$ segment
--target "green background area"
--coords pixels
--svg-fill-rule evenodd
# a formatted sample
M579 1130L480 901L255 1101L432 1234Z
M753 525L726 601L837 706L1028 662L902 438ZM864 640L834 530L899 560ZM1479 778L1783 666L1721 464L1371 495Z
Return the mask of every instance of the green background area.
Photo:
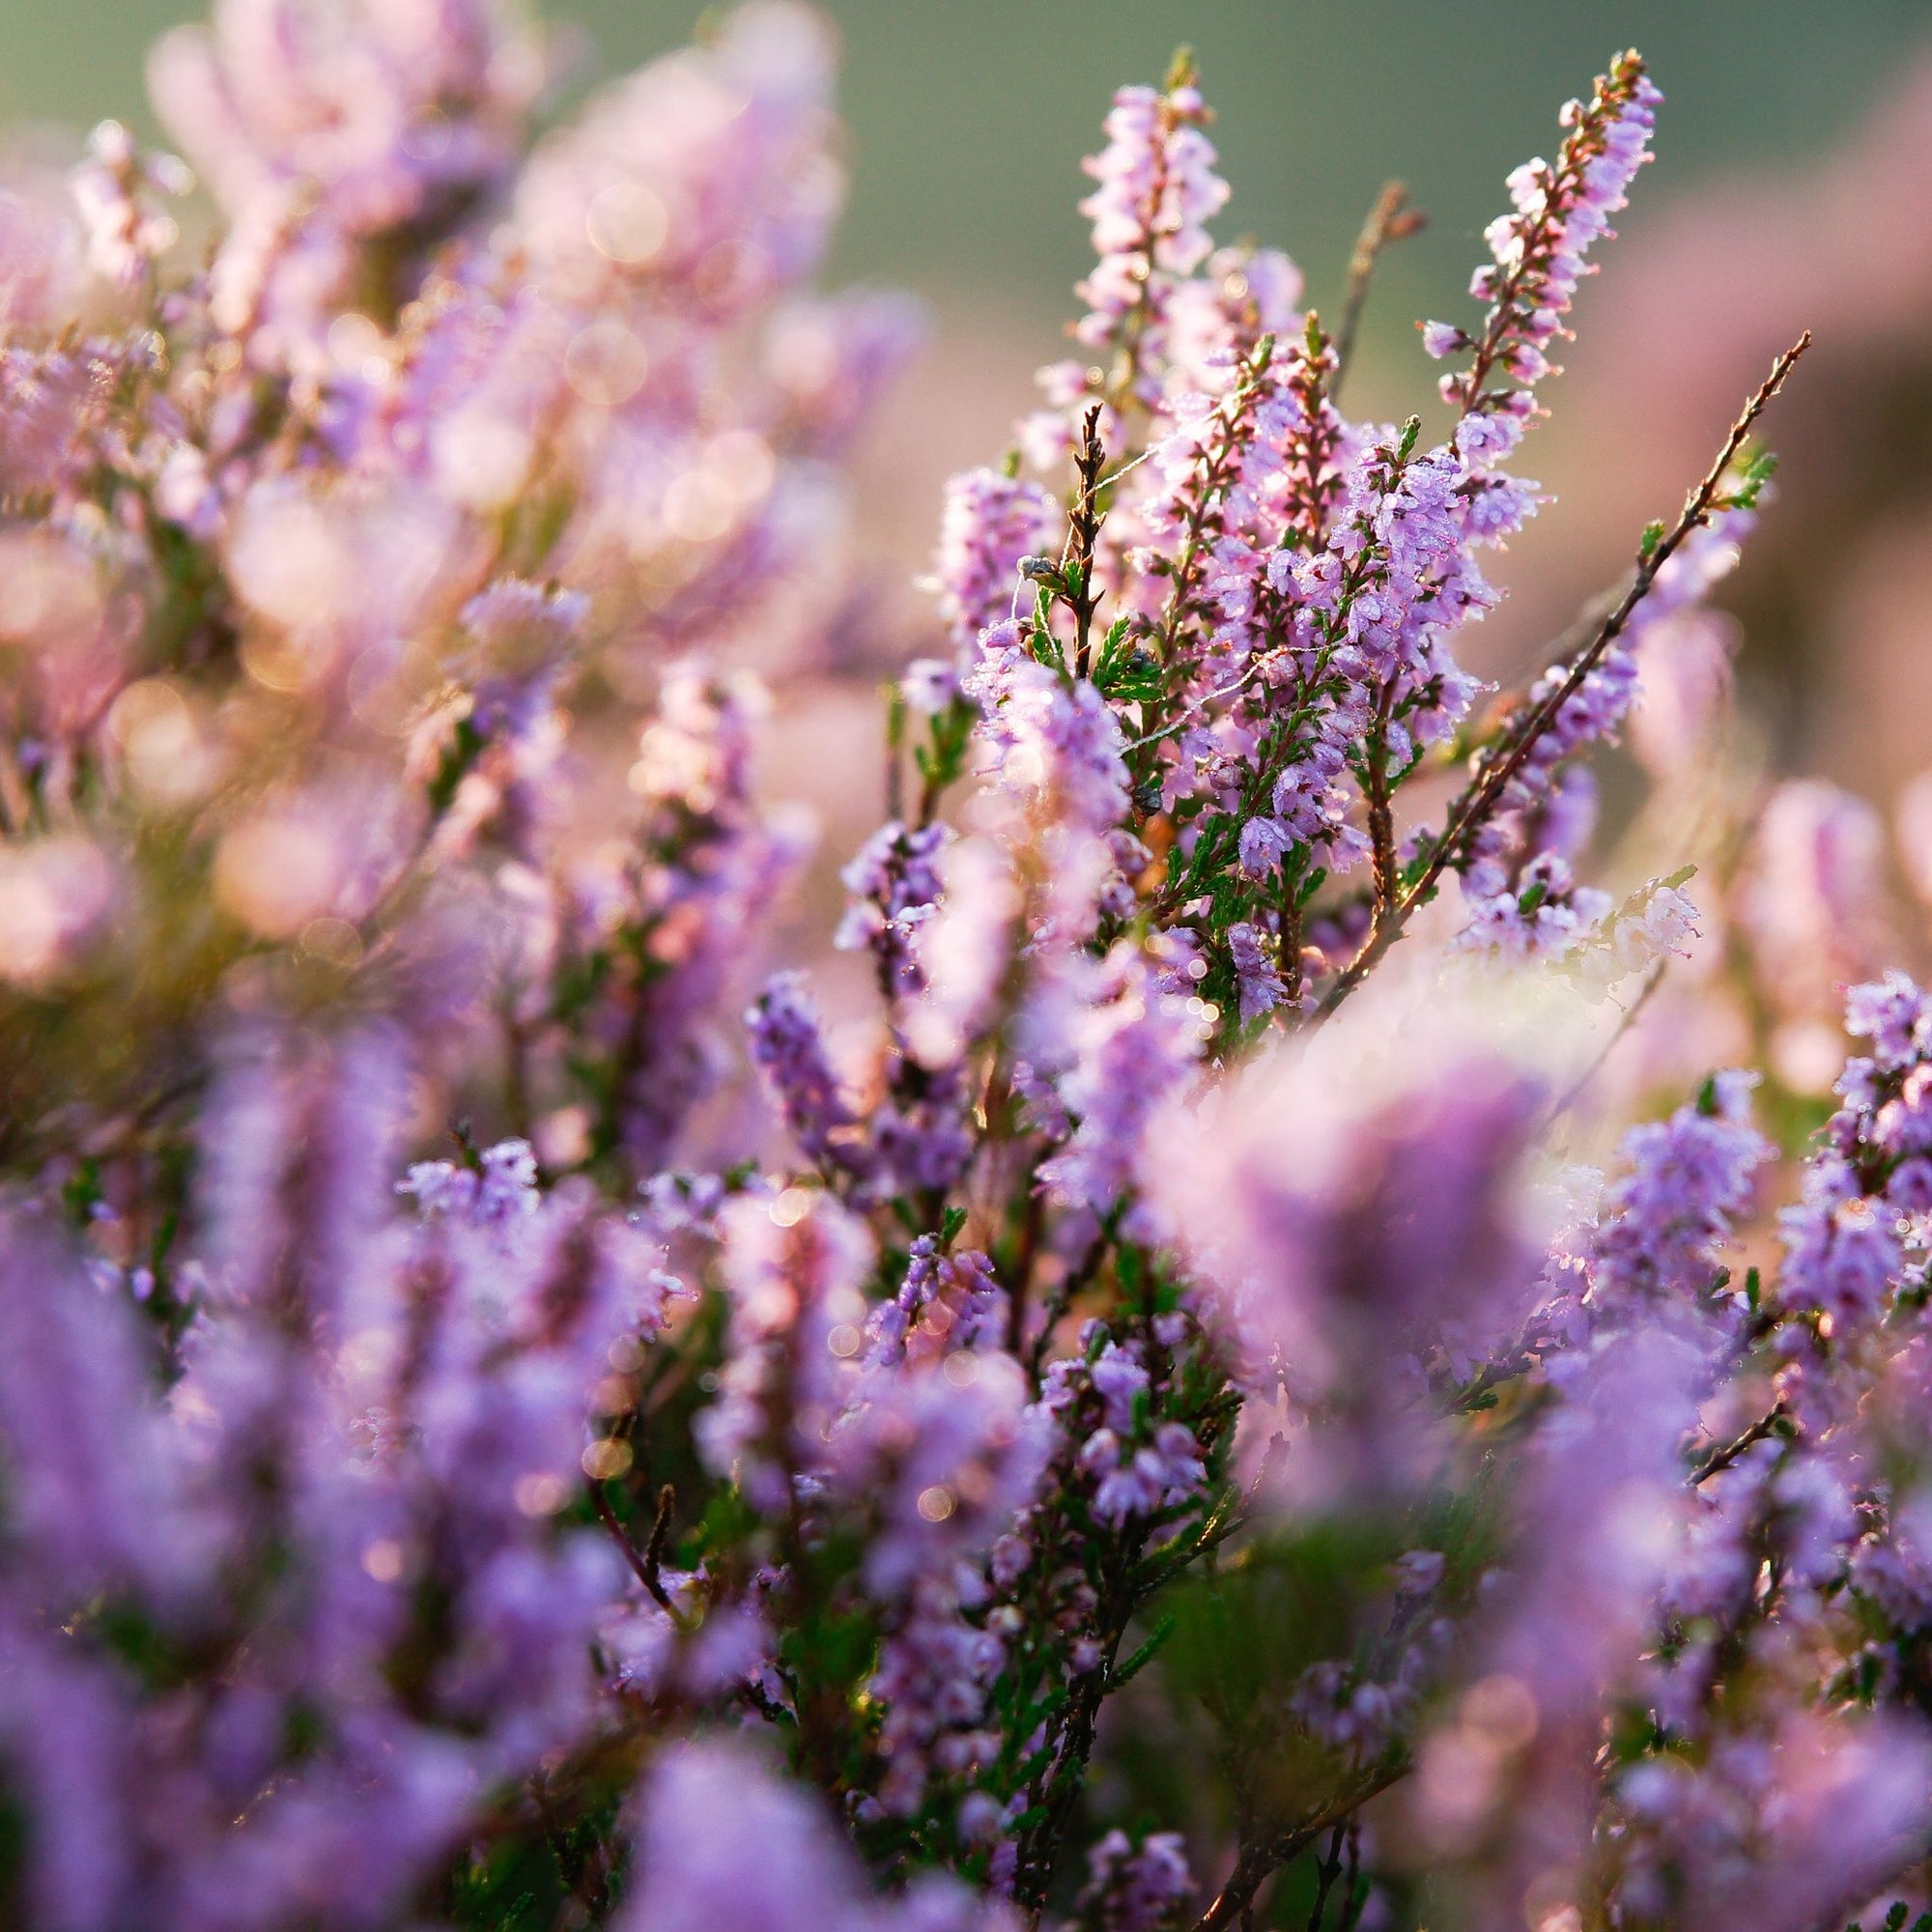
M844 38L843 107L852 132L853 196L832 274L910 285L946 307L998 301L1016 320L1062 315L1085 256L1073 194L1111 88L1123 78L1156 79L1178 41L1197 47L1236 197L1221 229L1286 245L1307 268L1315 300L1334 288L1359 217L1386 174L1402 175L1434 217L1433 230L1391 266L1381 327L1453 303L1481 249L1479 229L1502 204L1501 177L1519 160L1552 145L1554 109L1624 43L1641 46L1669 98L1655 174L1628 224L1634 232L1668 194L1716 176L1797 165L1828 149L1932 39L1932 0L1197 0L1190 6L1129 0L830 0ZM142 50L161 28L204 11L187 0L0 0L0 117L82 126L108 112L144 121ZM696 17L689 6L578 0L547 12L586 31L594 71L614 71L684 38Z

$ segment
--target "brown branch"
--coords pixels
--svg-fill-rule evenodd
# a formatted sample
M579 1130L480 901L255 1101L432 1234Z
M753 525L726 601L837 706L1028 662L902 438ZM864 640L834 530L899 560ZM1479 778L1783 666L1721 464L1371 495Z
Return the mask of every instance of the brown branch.
M1690 1487L1696 1487L1734 1464L1748 1449L1776 1433L1779 1424L1790 1412L1786 1401L1780 1398L1766 1414L1754 1422L1730 1442L1717 1449L1690 1478Z
M1365 757L1367 818L1371 846L1374 902L1373 924L1379 925L1398 906L1400 886L1388 769L1388 731L1397 687L1393 678L1384 686Z
M590 1492L594 1510L632 1570L648 1593L675 1621L677 1613L662 1579L662 1559L675 1499L673 1485L666 1484L660 1492L656 1517L645 1549L640 1555L609 1502L600 1484L593 1484Z
M1328 1832L1347 1822L1360 1806L1406 1775L1409 1764L1406 1757L1375 1769L1356 1788L1340 1796L1315 1817L1263 1844L1243 1846L1233 1873L1196 1924L1193 1932L1222 1932L1240 1918L1269 1876Z
M1408 204L1406 186L1394 180L1385 183L1358 236L1349 266L1346 295L1340 326L1333 339L1335 365L1326 388L1330 402L1335 401L1351 361L1355 341L1378 259L1385 246L1418 233L1426 224L1428 216Z
M1094 584L1095 552L1100 523L1096 499L1104 466L1104 449L1099 434L1100 405L1094 404L1086 412L1075 465L1080 487L1078 497L1069 516L1070 563L1065 574L1072 582L1065 598L1075 617L1076 635L1073 666L1075 678L1085 678L1089 673L1093 616L1098 601Z
M1346 1820L1336 1823L1326 1853L1319 1862L1317 1891L1308 1922L1307 1932L1321 1932L1330 1893L1344 1867L1343 1849L1349 1827Z
M1808 330L1776 361L1768 377L1739 413L1705 477L1690 494L1677 520L1656 544L1640 550L1632 582L1559 682L1531 711L1500 753L1489 758L1453 808L1444 830L1422 871L1385 919L1377 921L1361 949L1326 992L1316 1012L1318 1022L1329 1015L1367 975L1401 935L1414 910L1429 898L1465 842L1487 822L1538 743L1625 629L1665 564L1694 529L1704 525L1719 506L1723 478L1749 432L1812 340Z

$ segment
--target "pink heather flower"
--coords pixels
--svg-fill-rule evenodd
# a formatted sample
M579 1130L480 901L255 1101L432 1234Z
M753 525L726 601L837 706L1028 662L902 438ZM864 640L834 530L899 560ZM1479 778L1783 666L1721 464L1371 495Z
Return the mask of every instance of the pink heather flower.
M1195 275L1174 283L1167 298L1166 354L1169 367L1165 389L1171 407L1184 407L1183 399L1193 394L1219 395L1236 387L1243 358L1253 353L1264 334L1288 342L1302 331L1302 274L1294 263L1278 249L1241 246L1216 249Z
M1778 1218L1785 1253L1778 1278L1778 1294L1787 1307L1828 1314L1838 1327L1853 1327L1874 1321L1900 1280L1905 1255L1886 1207L1855 1193L1846 1196L1848 1179L1835 1164L1810 1170L1802 1203L1781 1211Z
M1060 509L1041 487L985 468L959 473L947 481L934 571L941 615L958 651L969 656L982 630L1012 615L1015 600L1023 587L1016 572L1023 557L1057 553L1064 530Z
M77 966L91 945L102 937L122 889L115 864L99 846L83 834L65 833L40 838L16 840L0 849L0 981L32 991L49 990Z
M528 1142L512 1138L482 1151L474 1169L439 1161L414 1163L395 1191L414 1196L424 1215L464 1219L480 1226L513 1223L536 1213L539 1206L536 1160Z
M952 835L943 823L911 830L895 821L887 822L839 874L849 896L846 913L835 936L834 944L842 951L870 950L877 963L882 982L895 996L915 993L924 984L918 958L921 934L935 911L942 890L936 861Z
M1071 1065L1058 1082L1060 1095L1075 1122L1070 1140L1039 1169L1040 1181L1056 1200L1105 1214L1122 1199L1146 1149L1149 1124L1165 1102L1184 1086L1196 1064L1204 1029L1198 1002L1159 990L1146 959L1122 942L1094 970L1071 1021Z
M1627 727L1655 774L1686 772L1724 693L1726 635L1707 606L1752 517L1733 508L1692 533L1459 846L1412 805L1472 746L1462 634L1498 602L1483 567L1544 500L1510 469L1591 255L1647 155L1657 91L1624 55L1491 230L1482 329L1422 326L1459 410L1442 443L1338 412L1340 369L1285 254L1210 238L1226 197L1192 73L1117 96L1085 204L1096 252L1074 339L1016 438L1064 492L1070 436L1091 408L1108 456L1091 575L1069 595L1064 503L1002 469L952 479L935 561L944 646L900 671L889 822L853 844L838 938L878 1020L849 1069L768 935L806 841L758 752L845 754L798 710L801 674L857 666L842 460L919 326L903 298L813 286L844 185L827 27L790 0L753 0L527 145L552 68L543 42L497 0L228 0L156 50L153 91L217 210L206 256L181 260L168 203L186 174L106 124L71 180L13 172L0 198L0 573L9 684L0 740L0 1762L8 1901L38 1927L386 1927L538 1883L623 1932L1004 1932L1070 1910L1085 1932L1178 1932L1200 1909L1183 1843L1122 1751L1166 1753L1177 1790L1215 1755L1188 1698L1211 1657L1174 1587L1206 1562L1240 1669L1236 1757L1295 1770L1268 1841L1332 1817L1366 1881L1452 1879L1470 1922L1811 1925L1906 1867L1926 1832L1923 1626L1932 1611L1925 1284L1932 1267L1932 1005L1903 975L1855 987L1835 1111L1774 1186L1740 1072L1629 1132L1607 1180L1544 1169L1577 1125L1556 1021L1690 946L1697 910L1661 879L1615 904L1584 879L1598 798L1581 757ZM1873 823L1815 785L1771 795L1739 899L1741 947L1765 980L1788 1141L1796 1022L1835 1041L1835 984L1878 955L1883 880ZM1241 1832L1215 1918L1246 1918L1258 1846ZM1715 1011L1739 949L1716 949L1679 1010ZM1557 959L1538 987L1452 956ZM1158 1693L1108 1705L1174 1631ZM1410 1786L1354 1825L1369 1769Z
M1292 844L1292 835L1278 822L1263 814L1248 820L1241 828L1238 844L1239 863L1243 873L1258 879L1277 870L1282 857Z
M1926 1024L1924 996L1905 975L1892 972L1882 981L1853 988L1846 1002L1846 1030L1872 1042L1872 1055L1848 1061L1837 1090L1844 1103L1828 1124L1825 1143L1806 1164L1801 1200L1778 1216L1785 1254L1776 1288L1784 1306L1825 1314L1836 1329L1855 1331L1876 1321L1907 1279L1907 1255L1923 1249L1923 1227L1901 1219L1920 1193L1919 1156L1932 1143L1932 1084L1925 1075Z
M960 694L959 674L954 666L938 659L921 658L907 666L899 684L900 693L909 709L919 716L930 718L946 710Z
M867 1692L884 1710L879 1740L888 1764L875 1803L887 1814L909 1819L932 1803L932 1786L953 1782L990 1768L999 1733L989 1723L988 1700L1009 1653L1003 1635L970 1619L952 1592L928 1577L882 1644L878 1666L868 1682ZM997 1837L1005 1813L988 1793L972 1793L961 1804L968 1817L980 1812L975 1833ZM974 1799L990 1802L993 1815L986 1817Z
M1607 895L1577 884L1568 862L1553 851L1544 851L1526 865L1515 882L1496 894L1474 900L1469 923L1454 943L1461 947L1518 961L1569 954L1584 943L1592 927L1611 910Z
M1406 1025L1399 1054L1345 1025L1328 1029L1313 1042L1264 1048L1242 1069L1159 1116L1145 1140L1139 1176L1152 1225L1190 1260L1206 1320L1238 1338L1244 1360L1276 1363L1297 1400L1350 1391L1374 1406L1400 1357L1439 1344L1450 1326L1498 1336L1527 1314L1540 1257L1527 1242L1518 1168L1538 1109L1539 1082L1445 1010L1429 1026ZM1322 1450L1336 1462L1303 1471L1311 1486L1381 1482L1409 1452L1415 1416L1389 1411L1364 1440Z
M1712 1293L1720 1256L1751 1201L1756 1171L1772 1158L1773 1149L1749 1124L1748 1097L1755 1076L1735 1070L1712 1076L1709 1105L1680 1107L1668 1121L1632 1128L1619 1150L1625 1171L1605 1192L1596 1247L1598 1297L1620 1305L1632 1295L1697 1301Z
M1631 748L1656 780L1687 775L1703 753L1732 694L1732 661L1738 647L1737 624L1721 613L1695 607L1646 627L1634 654L1640 694L1628 721Z
M1236 977L1239 1015L1243 1025L1281 1005L1287 996L1286 986L1270 956L1260 929L1245 922L1230 926L1227 938Z
M905 1278L895 1297L874 1308L867 1323L867 1368L881 1371L910 1359L916 1363L938 1359L957 1349L997 1345L1006 1332L1008 1298L998 1287L986 1255L970 1250L942 1254L936 1237L922 1235L911 1245Z
M1876 1066L1889 1072L1911 1066L1932 1042L1932 1012L1923 994L1907 975L1895 970L1887 973L1882 980L1851 987L1846 997L1846 1032L1871 1041Z
M1889 1714L1798 1711L1766 1719L1767 1736L1745 1729L1719 1738L1702 1777L1685 1777L1667 1758L1647 1759L1629 1775L1629 1807L1636 1822L1633 1860L1648 1889L1637 1893L1648 1909L1696 1920L1798 1929L1835 1913L1846 1896L1890 1895L1889 1878L1928 1819L1922 1785L1932 1750L1920 1727Z
M1089 1882L1077 1902L1087 1921L1106 1932L1157 1932L1176 1921L1176 1915L1196 1889L1183 1842L1179 1833L1151 1833L1137 1846L1118 1828L1105 1834L1088 1853Z
M1588 103L1570 102L1562 117L1567 131L1554 165L1539 158L1520 166L1507 180L1514 213L1492 221L1485 233L1493 263L1476 270L1470 293L1491 305L1469 372L1442 378L1443 396L1467 412L1484 407L1491 373L1499 368L1527 389L1551 369L1544 347L1558 336L1593 243L1614 236L1607 217L1626 206L1626 191L1646 160L1656 107L1662 98L1634 52L1618 55Z
M487 0L427 0L402 5L349 0L325 12L278 0L225 0L210 28L180 28L157 43L150 59L150 85L158 112L225 210L239 219L260 205L319 188L323 219L359 236L401 226L446 197L473 188L503 171L545 76L545 60L535 40L510 33Z
M1185 83L1166 95L1146 86L1119 90L1105 125L1107 147L1083 164L1097 185L1079 207L1092 222L1095 265L1076 291L1088 309L1074 331L1085 347L1099 350L1117 344L1130 316L1140 317L1138 355L1144 364L1160 340L1171 278L1190 274L1213 248L1206 224L1227 201L1228 187L1213 172L1215 151L1202 128L1208 117L1199 90Z
M159 156L144 161L125 127L109 120L99 125L90 136L87 159L72 177L72 191L87 237L88 261L94 270L121 289L136 288L179 236L174 218L150 204L156 191L181 197L193 189L193 176L173 156Z
M1876 812L1864 801L1823 781L1798 780L1779 785L1762 809L1734 906L1767 991L1784 1016L1830 1014L1842 987L1875 966L1882 940L1884 829Z
M856 1134L857 1117L847 1103L824 1047L817 1017L801 973L786 972L774 979L746 1016L752 1057L769 1082L786 1126L808 1158L826 1167L847 1166L864 1158Z
M859 1288L872 1260L873 1244L864 1225L828 1195L790 1190L777 1195L749 1195L732 1202L721 1214L724 1276L730 1312L727 1339L730 1352L715 1403L696 1421L697 1445L708 1468L734 1481L761 1511L781 1512L791 1501L788 1469L820 1462L847 1381L847 1360L832 1347L836 1330L849 1330L856 1355L867 1306Z
M945 1577L957 1561L984 1556L1004 1525L1032 1501L1049 1448L1043 1418L1030 1409L1031 1391L1017 1362L993 1347L949 1353L924 1374L872 1366L831 1429L824 1479L848 1509L877 1508L881 1524L870 1541L865 1567L868 1587L884 1602L899 1602L921 1577Z
M620 1921L623 1932L703 1932L727 1923L738 1932L1009 1932L1014 1920L998 1905L980 1905L948 1878L923 1877L901 1900L874 1900L842 1839L810 1796L767 1768L755 1753L742 1745L717 1742L675 1745L656 1768L639 1810L639 1873Z
M707 43L658 60L597 97L577 123L545 141L519 175L513 220L544 288L573 307L624 309L639 295L675 291L699 321L741 319L817 262L843 193L843 175L827 146L832 48L818 16L784 0L761 0L728 14Z
M985 741L994 761L992 776L1006 792L1067 833L1101 837L1114 831L1126 812L1127 791L1122 756L1123 735L1117 715L1090 682L1070 683L1022 651L1014 625L1002 622L983 635L980 660L965 686L986 714Z
M1617 965L1626 973L1634 973L1668 955L1689 956L1690 940L1699 933L1697 907L1681 889L1657 883L1649 891L1636 917L1619 919L1612 929Z

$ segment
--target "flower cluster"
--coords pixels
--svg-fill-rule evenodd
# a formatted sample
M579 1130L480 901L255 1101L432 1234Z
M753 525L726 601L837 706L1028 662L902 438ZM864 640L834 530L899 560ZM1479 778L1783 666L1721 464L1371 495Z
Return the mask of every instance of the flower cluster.
M1621 54L1491 229L1476 326L1427 325L1431 354L1467 355L1438 437L1342 412L1351 331L1324 331L1287 256L1213 237L1226 198L1193 64L1116 97L1086 202L1097 260L1009 462L950 483L933 576L941 652L911 662L886 707L887 819L846 861L837 934L875 1002L869 1023L813 992L814 955L775 959L773 908L807 856L800 816L767 800L756 754L845 597L839 454L916 331L903 302L811 292L840 186L823 25L787 0L756 0L566 118L545 37L482 0L231 0L156 52L155 99L219 209L199 267L179 254L185 166L103 127L62 197L0 203L0 1918L37 1932L744 1927L744 1932L1218 1932L1252 1923L1810 1928L1871 1903L1898 1932L1932 1843L1932 1000L1893 971L1876 816L1818 783L1730 800L1708 883L1672 851L1729 678L1711 593L1738 560L1771 469L1747 439L1799 352L1748 402L1678 518L1642 532L1626 578L1515 701L1491 706L1458 653L1498 595L1484 567L1542 500L1512 469L1582 273L1646 156L1659 90ZM1617 851L1600 850L1590 755L1627 726L1653 789Z

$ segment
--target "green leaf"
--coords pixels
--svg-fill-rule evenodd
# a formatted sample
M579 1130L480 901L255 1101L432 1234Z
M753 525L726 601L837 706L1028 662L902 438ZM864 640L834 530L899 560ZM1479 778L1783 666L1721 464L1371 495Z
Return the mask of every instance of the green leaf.
M1037 591L1034 622L1029 639L1029 652L1036 660L1065 674L1065 668L1064 650L1058 639L1053 636L1049 622L1052 602L1050 593L1043 587Z
M1775 475L1777 468L1777 459L1774 451L1753 448L1747 452L1737 472L1738 479L1725 501L1733 507L1755 508L1763 491Z
M1111 1673L1108 1683L1109 1691L1117 1690L1132 1679L1159 1653L1177 1629L1179 1620L1173 1613L1166 1613L1159 1618L1150 1634L1125 1661Z

